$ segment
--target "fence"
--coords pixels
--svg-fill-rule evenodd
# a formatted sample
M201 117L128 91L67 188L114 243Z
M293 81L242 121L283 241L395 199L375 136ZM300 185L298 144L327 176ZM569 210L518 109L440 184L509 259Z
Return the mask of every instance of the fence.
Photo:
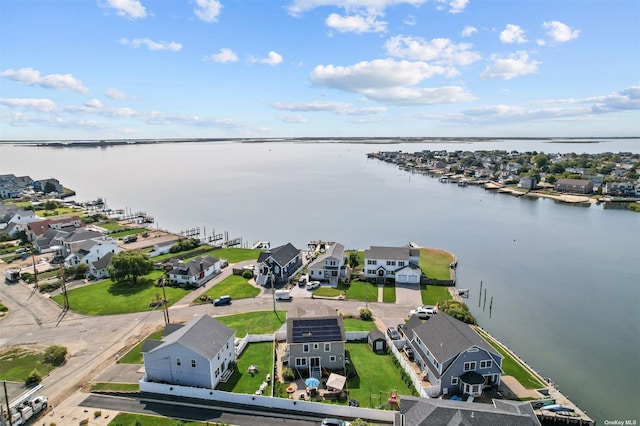
M402 356L399 350L396 346L395 342L403 342L405 340L397 341L393 341L387 338L388 346L398 361L400 365L409 376L411 379L414 387L421 397L428 398L438 397L439 391L438 387L434 386L427 387L422 385L422 381L420 377L417 376L413 369L409 364ZM404 343L400 344L404 347Z

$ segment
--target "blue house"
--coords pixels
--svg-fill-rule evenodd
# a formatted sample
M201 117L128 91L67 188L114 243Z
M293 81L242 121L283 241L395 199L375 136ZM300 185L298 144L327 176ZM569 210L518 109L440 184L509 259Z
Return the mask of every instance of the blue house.
M302 267L302 256L300 250L290 243L286 244L261 253L258 258L258 264L256 282L259 285L266 286L271 285L271 278L273 277L274 286L288 282L293 275Z
M414 315L407 321L405 334L409 344L413 349L416 363L422 370L429 382L444 394L459 393L472 396L480 396L484 388L499 385L503 371L501 367L503 357L468 325L444 313L439 313L424 322Z

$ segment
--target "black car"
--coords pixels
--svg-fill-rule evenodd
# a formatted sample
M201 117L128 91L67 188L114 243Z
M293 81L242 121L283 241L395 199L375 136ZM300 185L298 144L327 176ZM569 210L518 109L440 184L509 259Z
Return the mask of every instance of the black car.
M398 331L394 327L390 327L387 329L387 333L389 337L393 340L397 340L401 339L401 337Z
M407 345L405 345L402 350L403 350L409 361L413 361L414 359L414 355L413 351L411 347Z

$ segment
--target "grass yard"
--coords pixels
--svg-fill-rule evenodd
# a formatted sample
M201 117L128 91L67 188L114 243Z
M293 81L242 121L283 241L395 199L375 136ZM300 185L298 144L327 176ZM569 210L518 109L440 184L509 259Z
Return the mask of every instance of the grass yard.
M248 394L254 394L266 379L266 374L270 374L273 370L273 359L274 347L273 342L261 342L259 343L252 343L247 346L241 355L237 360L237 369L226 383L220 383L216 389L230 392ZM257 366L258 371L253 375L248 372L248 368L251 364ZM267 386L263 394L266 395L271 395L271 386Z
M325 297L335 297L340 296L343 292L347 290L344 284L339 284L337 288L327 287L320 287L313 291L314 296Z
M347 291L347 300L359 300L364 301L366 300L374 302L378 300L378 291L377 286L365 281L352 280L350 285Z
M213 299L215 299L223 295L230 295L233 300L247 298L253 298L260 294L260 289L250 284L247 279L237 275L232 275L215 285L204 293L203 296L206 295ZM198 298L193 301L193 303L208 303L203 301Z
M345 318L343 319L345 331L371 331L377 329L376 324L372 321L364 321L359 319L353 318Z
M265 250L255 249L231 248L221 248L217 249L213 249L205 254L221 259L226 259L229 264L236 263L241 261L250 260L257 260L260 253Z
M141 342L132 348L122 357L118 361L118 363L125 364L143 364L143 356L141 350L146 340L161 340L164 330L164 326L162 329L155 332L151 334Z
M144 228L130 228L126 229L115 232L109 234L109 237L116 239L118 239L126 236L133 235L142 234L140 233L148 232L148 229ZM121 227L116 229L123 229L122 225Z
M413 390L402 379L400 372L394 363L390 355L381 355L375 354L367 343L346 343L346 349L349 353L349 358L358 373L357 377L347 380L347 386L349 393L349 398L357 400L361 407L367 407L374 408L387 401L390 394L391 389L395 389L399 395L413 395Z
M139 384L135 383L114 383L110 382L106 383L102 382L100 383L95 383L91 385L91 392L98 391L121 392L139 392Z
M429 278L440 280L450 280L450 265L454 260L453 256L448 252L441 250L426 248L421 248L420 251L419 265L424 274Z
M542 383L525 368L524 366L498 345L485 333L480 329L476 327L475 330L493 347L503 356L502 367L504 374L514 377L518 382L528 389L537 389L544 388L545 384Z
M254 334L266 334L273 333L279 329L281 325L286 322L286 311L279 310L275 313L272 311L265 311L251 312L233 315L215 317L215 319L235 330L236 336L240 338L249 333Z
M153 285L161 275L163 271L154 271L151 273L138 279L138 283L135 287L130 283L124 283L116 284L109 280L100 281L96 283L73 289L68 291L69 304L74 312L89 315L109 315L147 311L159 309L161 307L149 307L150 302L162 297L163 289ZM184 289L166 286L165 290L169 307L190 292ZM63 302L62 295L57 295L52 299L62 306Z
M211 425L212 423L208 422L186 421L179 419L165 417L145 415L129 413L119 413L107 424L110 426L174 426L178 425L183 426L198 426Z
M21 347L7 350L7 351L0 353L0 380L20 382L24 382L33 370L37 369L43 376L47 374L52 367L44 362L44 349L36 348L27 348Z
M383 302L386 303L395 303L396 301L396 296L395 285L396 284L393 283L389 284L385 284L383 290Z
M451 298L447 287L443 286L427 285L421 285L422 305L436 305L439 303Z

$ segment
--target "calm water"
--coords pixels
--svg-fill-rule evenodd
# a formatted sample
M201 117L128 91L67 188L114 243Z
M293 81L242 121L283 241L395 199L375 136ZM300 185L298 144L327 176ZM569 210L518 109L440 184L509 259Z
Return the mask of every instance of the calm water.
M55 177L78 193L78 201L104 196L110 207L145 211L156 217L157 226L175 231L197 226L209 233L226 231L247 241L269 240L275 245L290 241L302 249L310 239L338 240L350 248L367 248L371 245L399 245L411 242L452 251L459 257L458 287L472 289L468 303L482 326L517 352L544 376L552 378L567 395L601 424L605 420L639 418L636 400L640 394L640 286L640 215L631 212L567 206L549 200L521 199L472 187L461 188L399 170L394 166L365 158L367 152L381 150L418 151L424 149L472 150L491 149L555 152L640 152L640 140L615 140L592 144L551 144L540 141L501 141L452 144L434 143L382 145L310 143L189 143L77 149L46 148L0 145L0 173L28 174L35 179ZM492 316L477 305L481 279L493 304Z

